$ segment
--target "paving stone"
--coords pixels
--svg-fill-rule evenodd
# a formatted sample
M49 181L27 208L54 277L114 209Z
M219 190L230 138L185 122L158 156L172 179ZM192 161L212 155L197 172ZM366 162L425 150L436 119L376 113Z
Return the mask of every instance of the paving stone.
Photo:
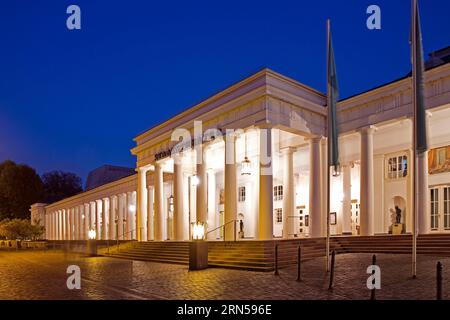
M366 286L367 277L366 270L371 263L371 254L344 254L336 256L335 283L333 290L328 291L329 275L325 271L325 258L319 258L302 263L302 282L296 282L296 266L282 269L279 276L268 273L216 268L211 268L200 271L188 271L187 266L99 257L89 258L53 250L47 251L0 251L0 299L186 299L243 299L248 300L259 299L263 300L332 299L369 299L370 293ZM440 260L444 264L443 284L444 298L450 298L450 270L445 266L450 266L450 258L418 256L418 279L411 279L411 255L379 254L376 260L381 269L381 290L377 290L377 299L435 299L436 262ZM81 268L81 290L69 290L66 285L67 276L66 268L73 263Z

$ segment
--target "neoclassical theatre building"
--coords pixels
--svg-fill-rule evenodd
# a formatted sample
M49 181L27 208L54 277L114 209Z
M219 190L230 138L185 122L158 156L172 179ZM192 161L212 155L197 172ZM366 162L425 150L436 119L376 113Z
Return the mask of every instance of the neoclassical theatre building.
M208 240L262 240L281 238L324 237L326 230L326 148L327 122L326 95L299 82L268 69L264 69L134 138L136 145L131 151L136 157L136 174L114 181L52 204L36 204L31 207L32 219L45 225L45 237L50 240L72 240L87 239L89 230L96 230L97 239L176 240L191 240L193 223L205 222ZM341 101L337 104L341 171L331 179L330 215L332 235L367 235L411 233L413 189L410 167L412 152L412 130L411 77L405 77ZM450 231L450 47L432 53L426 65L426 99L431 150L423 161L428 164L419 174L423 182L419 225L420 233L442 233ZM183 143L183 154L176 158L173 151ZM222 134L233 129L234 133L222 138ZM186 148L193 142L196 148Z

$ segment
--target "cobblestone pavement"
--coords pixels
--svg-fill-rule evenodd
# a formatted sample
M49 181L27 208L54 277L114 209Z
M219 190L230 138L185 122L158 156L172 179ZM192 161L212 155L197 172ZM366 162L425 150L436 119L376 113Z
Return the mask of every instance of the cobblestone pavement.
M371 254L345 254L336 256L335 285L332 291L327 290L329 275L324 272L324 259L320 258L306 262L302 266L302 282L296 282L296 266L280 270L280 275L276 276L271 273L265 273L215 268L199 271L189 272L185 266L125 260L102 257L88 258L65 253L61 251L47 250L49 251L0 251L0 299L233 299L279 299L283 300L300 299L369 299L370 293L366 286L367 277L366 270L371 263ZM450 262L450 258L442 258L418 256L418 279L414 280L410 279L410 255L380 255L376 258L381 270L381 290L377 290L377 299L435 299L435 279L436 261L441 261L444 266L444 298L450 298ZM81 268L81 290L68 290L66 284L67 277L66 268L73 263Z

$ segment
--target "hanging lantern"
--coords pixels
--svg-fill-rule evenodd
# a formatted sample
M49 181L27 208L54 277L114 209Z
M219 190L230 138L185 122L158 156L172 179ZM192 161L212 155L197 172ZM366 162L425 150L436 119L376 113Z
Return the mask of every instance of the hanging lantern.
M247 155L247 135L245 135L245 156L244 160L241 164L241 175L251 175L251 163Z
M340 175L340 166L338 165L336 166L332 166L332 173L333 177L339 177Z
M241 164L241 175L251 175L251 163L247 156L246 156L244 160Z
M172 194L169 198L169 211L172 212L174 211L174 197Z

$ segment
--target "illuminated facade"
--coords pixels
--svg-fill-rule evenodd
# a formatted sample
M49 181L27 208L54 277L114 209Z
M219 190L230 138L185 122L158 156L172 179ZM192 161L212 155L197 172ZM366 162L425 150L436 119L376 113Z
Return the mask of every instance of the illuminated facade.
M324 237L326 229L326 98L322 93L268 69L264 69L165 122L137 136L134 140L136 145L131 151L137 158L136 174L53 204L34 204L31 210L33 219L39 219L46 227L46 239L86 239L89 229L96 229L98 239L187 240L192 239L192 223L205 221L208 240L253 240L265 240L275 238ZM410 171L412 134L411 79L405 78L341 101L338 105L339 140L341 163L340 174L331 180L331 234L336 235L346 234L365 235L411 232L413 191ZM450 62L429 69L426 73L426 103L429 113L428 121L431 150L428 157L420 159L423 170L417 173L423 187L419 189L419 233L450 232L450 83ZM183 150L182 155L173 151Z

